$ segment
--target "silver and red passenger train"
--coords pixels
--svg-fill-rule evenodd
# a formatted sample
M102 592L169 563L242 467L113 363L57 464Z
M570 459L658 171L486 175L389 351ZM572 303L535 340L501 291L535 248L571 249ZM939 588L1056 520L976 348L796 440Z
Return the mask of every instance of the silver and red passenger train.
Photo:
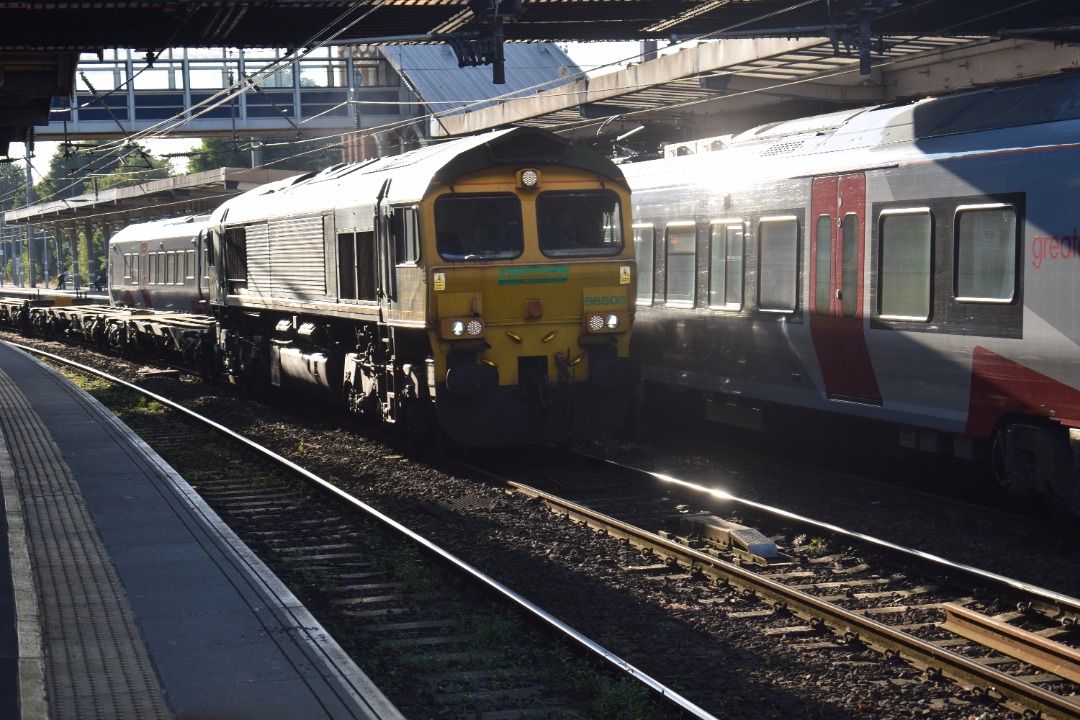
M379 423L408 427L416 436L431 436L440 430L461 446L484 446L581 441L607 437L625 420L639 376L638 364L628 357L636 272L630 235L629 192L619 168L607 158L544 131L518 128L431 145L402 155L343 165L265 185L225 202L210 215L129 226L111 239L109 253L110 308L55 308L35 310L46 319L29 323L56 333L73 333L120 349L141 348L178 353L189 363L242 384L286 387L334 402Z
M759 429L776 428L796 414L815 425L836 428L842 423L886 430L895 446L992 461L999 482L1012 493L1042 493L1074 515L1080 514L1080 152L1080 77L1074 75L1028 84L990 88L902 105L879 107L769 125L700 144L700 152L622 166L633 191L635 241L640 272L637 319L632 349L650 386L690 390L708 419Z

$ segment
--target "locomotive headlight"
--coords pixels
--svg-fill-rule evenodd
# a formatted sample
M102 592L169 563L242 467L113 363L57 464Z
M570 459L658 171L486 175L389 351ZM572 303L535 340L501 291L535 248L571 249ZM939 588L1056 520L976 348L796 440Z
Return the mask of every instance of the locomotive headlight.
M534 189L538 187L540 182L540 173L537 169L528 168L518 171L517 176L517 184L519 188Z
M600 333L617 332L621 331L625 319L622 314L613 312L611 313L597 313L587 314L584 319L584 325L587 332L592 333Z
M477 317L470 317L468 318L460 318L442 319L440 326L440 331L441 337L449 339L464 338L478 338L484 335L485 328L482 319Z

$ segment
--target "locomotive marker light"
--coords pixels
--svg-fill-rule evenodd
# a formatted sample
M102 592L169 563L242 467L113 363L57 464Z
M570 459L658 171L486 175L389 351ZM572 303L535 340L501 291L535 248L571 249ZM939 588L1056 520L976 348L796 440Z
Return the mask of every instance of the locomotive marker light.
M447 339L464 338L478 338L482 336L484 332L484 324L482 320L478 318L473 317L468 319L454 318L447 318L442 320L441 325L441 333L442 337Z
M585 320L587 329L591 333L609 332L618 331L623 323L623 317L618 313L610 313L606 315L599 313L587 315Z
M537 169L527 168L517 172L517 187L521 189L535 189L539 187L540 181L540 173Z

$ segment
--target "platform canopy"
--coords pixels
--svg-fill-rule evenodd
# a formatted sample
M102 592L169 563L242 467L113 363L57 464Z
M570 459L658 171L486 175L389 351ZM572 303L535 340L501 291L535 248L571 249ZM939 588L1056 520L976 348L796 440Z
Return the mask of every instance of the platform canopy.
M0 157L6 154L9 142L25 141L34 125L45 124L53 97L71 94L79 53L114 48L137 48L149 64L165 48L227 47L300 49L322 43L445 42L453 47L463 65L491 64L496 83L503 41L667 40L693 38L829 38L838 53L855 54L868 64L872 53L892 36L1025 38L1080 43L1080 4L1056 0L141 0L50 0L0 3Z

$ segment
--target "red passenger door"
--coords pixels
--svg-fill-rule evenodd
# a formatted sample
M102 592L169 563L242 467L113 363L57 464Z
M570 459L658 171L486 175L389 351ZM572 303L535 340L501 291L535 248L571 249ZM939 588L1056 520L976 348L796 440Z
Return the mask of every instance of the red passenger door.
M860 174L814 178L812 188L810 283L810 314L811 334L823 376L827 395L831 399L880 404L881 397L865 342L863 320L865 243L865 176Z

